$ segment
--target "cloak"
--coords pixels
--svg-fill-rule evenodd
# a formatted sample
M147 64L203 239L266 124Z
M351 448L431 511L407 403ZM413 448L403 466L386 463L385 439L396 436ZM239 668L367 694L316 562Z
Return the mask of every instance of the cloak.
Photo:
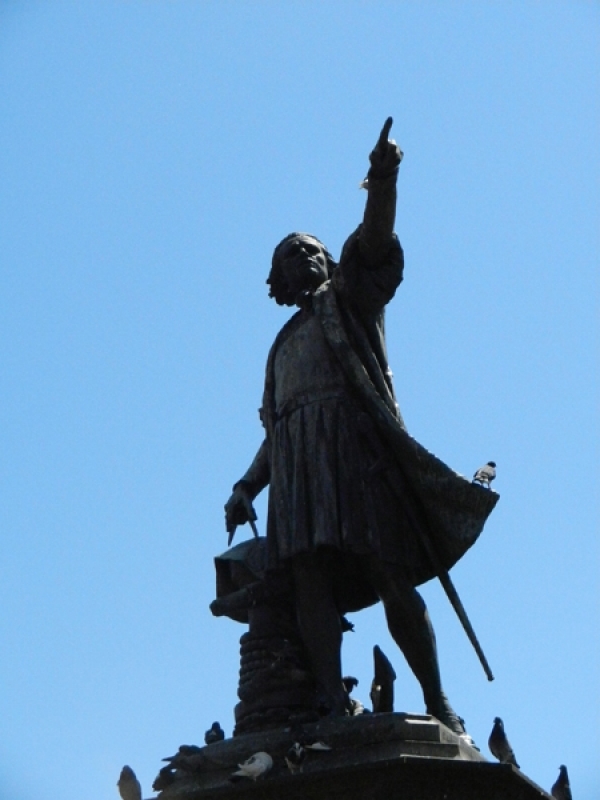
M342 311L338 300L339 294L325 285L315 294L314 307L322 325L327 341L338 358L348 380L360 398L376 429L383 449L396 468L391 473L400 484L398 488L411 506L410 516L419 536L429 536L442 566L448 571L476 541L499 498L497 493L473 483L453 470L409 435L399 414L395 414L369 374L377 361L372 358L367 366L350 342L349 328L356 340L365 339L365 335L356 316L349 310ZM412 564L415 586L436 576L435 568L426 556L420 564Z

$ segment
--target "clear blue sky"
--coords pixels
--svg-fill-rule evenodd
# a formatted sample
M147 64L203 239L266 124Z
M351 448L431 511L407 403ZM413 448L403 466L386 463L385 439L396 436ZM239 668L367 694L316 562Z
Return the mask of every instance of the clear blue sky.
M258 414L267 349L290 312L268 300L264 283L274 245L291 230L313 231L336 255L362 216L367 157L387 114L406 156L400 170L397 228L406 256L405 280L388 311L388 344L400 405L411 433L456 470L468 475L489 458L497 461L500 501L478 543L452 574L497 678L489 684L439 586L423 587L438 637L445 689L485 756L493 717L500 714L524 772L547 790L566 762L576 800L593 800L599 796L598 511L598 275L600 247L600 5L596 2L256 2L137 0L2 2L0 6L0 524L3 554L0 677L0 797L4 800L103 800L116 796L115 781L124 762L136 769L147 797L161 761L182 743L199 743L213 719L231 733L242 626L209 615L214 591L213 556L226 548L222 505L261 441ZM379 643L397 668L397 710L424 711L418 686L387 634L381 607L352 616L357 630L345 638L344 671L361 679L356 695L367 701L374 643ZM260 500L258 525L264 532L265 504Z

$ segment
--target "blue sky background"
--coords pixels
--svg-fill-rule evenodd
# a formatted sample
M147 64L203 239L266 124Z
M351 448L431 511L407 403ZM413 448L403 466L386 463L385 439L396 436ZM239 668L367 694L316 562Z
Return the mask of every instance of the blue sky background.
M566 762L576 800L599 797L598 512L598 274L600 247L600 5L596 2L194 2L176 1L22 2L0 1L0 476L3 576L0 582L0 797L12 800L103 800L116 796L115 782L124 762L133 765L148 797L162 759L183 743L199 743L215 718L232 733L241 625L212 617L207 607L214 595L213 557L226 547L222 505L260 443L259 408L267 349L290 312L268 301L265 282L273 246L292 229L314 232L337 254L361 217L366 196L357 189L383 121L390 113L405 156L400 172L397 228L406 256L405 281L388 309L388 346L401 408L411 433L455 469L469 476L489 458L497 461L500 501L477 545L452 573L497 680L489 684L440 587L423 587L437 633L445 689L485 756L494 715L502 716L524 773L548 790ZM367 701L375 642L383 648L397 668L397 710L424 711L418 686L388 635L380 606L351 617L357 628L344 643L344 671L361 679L356 695ZM264 532L266 503L260 499L258 526Z

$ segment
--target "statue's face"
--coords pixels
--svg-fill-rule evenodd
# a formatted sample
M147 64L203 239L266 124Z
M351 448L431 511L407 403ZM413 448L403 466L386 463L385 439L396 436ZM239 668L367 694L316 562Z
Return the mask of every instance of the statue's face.
M290 291L290 295L296 297L302 292L316 289L329 278L326 253L320 242L311 236L299 235L286 243L279 255L282 273Z

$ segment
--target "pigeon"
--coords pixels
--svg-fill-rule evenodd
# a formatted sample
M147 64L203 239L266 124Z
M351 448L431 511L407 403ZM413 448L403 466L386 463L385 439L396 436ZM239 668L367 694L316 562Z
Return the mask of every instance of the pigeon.
M366 713L370 713L364 706L361 700L357 698L349 697L349 716L358 716L362 715Z
M175 772L171 766L166 766L161 768L158 775L152 785L153 791L159 792L166 788L175 782L176 778Z
M496 464L494 461L490 461L476 471L473 477L473 483L478 483L489 488L491 483L496 478Z
M322 740L309 736L301 723L294 721L290 729L295 742L307 750L316 751L331 751L332 747L327 744Z
M572 800L572 796L567 768L564 764L559 767L559 775L556 781L551 788L551 796L557 800Z
M171 766L178 767L185 763L185 758L195 755L201 752L202 748L196 745L181 745L178 751L175 755L161 759L165 762L169 762Z
M332 750L332 747L321 740L308 738L304 740L303 745L305 749L313 751L321 751L323 752Z
M273 759L269 754L263 751L259 751L251 756L251 757L241 764L238 764L239 769L231 775L233 778L238 777L246 777L255 781L266 774L273 766Z
M490 751L495 758L502 763L508 763L520 768L516 760L514 752L506 736L502 719L498 717L494 717L494 725L488 741Z
M352 676L346 676L341 679L347 696L347 700L348 712L350 716L358 716L366 712L363 703L358 699L350 696L353 690L359 683L358 679Z
M306 757L306 750L299 742L295 742L293 746L288 751L285 757L286 764L291 774L296 774L302 771L303 763Z
M122 800L142 800L142 795L141 786L132 768L126 765L122 768L117 785Z
M225 740L225 736L224 732L221 728L219 722L213 722L211 727L205 734L204 740L206 745L214 744L214 743Z

